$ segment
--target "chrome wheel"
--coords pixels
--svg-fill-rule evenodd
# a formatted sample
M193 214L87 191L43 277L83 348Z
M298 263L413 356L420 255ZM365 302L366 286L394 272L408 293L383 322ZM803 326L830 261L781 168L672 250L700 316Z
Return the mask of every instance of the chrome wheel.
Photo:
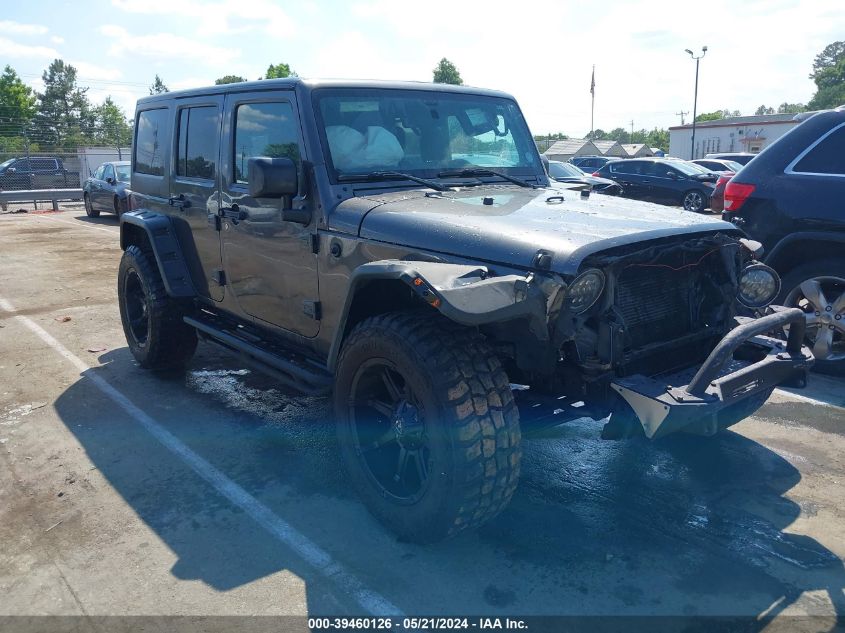
M807 345L811 348L816 359L827 361L839 361L845 359L845 279L833 276L824 276L807 279L789 293L784 302L788 306L798 307L805 312L807 324Z

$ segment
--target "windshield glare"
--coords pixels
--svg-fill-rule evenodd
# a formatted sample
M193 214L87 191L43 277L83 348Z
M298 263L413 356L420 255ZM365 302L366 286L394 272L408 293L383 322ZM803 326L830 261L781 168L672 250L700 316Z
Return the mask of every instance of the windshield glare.
M130 165L116 165L115 168L117 180L121 182L128 183L130 182Z
M711 171L701 166L694 163L675 161L671 165L686 175L690 176L705 173L711 173Z
M318 98L318 108L332 165L338 174L365 174L375 171L399 171L422 176L437 176L440 171L480 167L505 170L512 173L536 172L539 160L535 146L517 106L512 101L496 97L430 92L368 91L364 94L351 90L324 91Z

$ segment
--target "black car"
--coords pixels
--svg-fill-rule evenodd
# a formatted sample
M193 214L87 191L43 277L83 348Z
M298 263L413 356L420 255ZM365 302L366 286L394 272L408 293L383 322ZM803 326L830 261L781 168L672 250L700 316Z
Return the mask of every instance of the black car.
M686 211L701 212L708 206L717 178L715 174L681 160L670 160L659 158L643 158L639 159L629 159L610 162L597 171L598 176L614 180L623 187L623 196L670 205L682 205Z
M35 156L31 157L12 158L0 163L0 189L13 190L47 189L77 187L79 182L79 173L66 171L62 158L50 156Z
M762 152L726 185L723 217L732 221L766 247L765 262L782 274L783 284L779 299L784 305L797 306L807 314L808 339L816 357L818 370L845 376L845 105L837 109L816 114L795 127Z
M577 156L569 159L568 162L574 165L586 173L593 173L609 162L619 160L617 157L599 156Z
M325 421L333 426L349 483L378 518L406 540L430 542L491 520L507 505L517 487L522 453L521 428L553 426L588 415L599 421L610 415L603 437L659 437L682 431L712 435L755 412L779 383L803 381L813 355L801 345L802 311L775 311L755 319L735 320L745 304L764 309L777 292L778 274L754 262L740 230L718 218L683 214L624 198L582 195L551 185L517 101L505 93L459 86L410 82L321 81L292 78L223 85L146 97L137 102L132 167L133 210L120 216L121 260L117 275L118 303L129 350L144 369L176 368L190 361L199 339L219 345L285 385L312 394L332 394L333 411ZM765 333L793 324L793 339L785 346ZM511 384L527 386L515 396Z
M89 217L98 217L101 211L117 214L119 216L128 209L129 188L131 169L131 161L116 161L103 163L86 181L83 188L83 196L86 213Z
M622 192L622 187L617 183L611 180L586 174L573 164L559 161L548 161L548 171L550 178L558 182L569 183L581 183L590 185L592 190L597 193L601 193L611 195L620 195Z

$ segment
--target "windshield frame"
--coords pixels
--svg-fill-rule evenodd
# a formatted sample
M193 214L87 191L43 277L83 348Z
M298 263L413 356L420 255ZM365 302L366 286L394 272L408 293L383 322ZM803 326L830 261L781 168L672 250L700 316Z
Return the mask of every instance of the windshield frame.
M534 177L539 185L544 182L545 171L537 148L521 109L515 99L506 95L465 92L439 91L435 89L381 88L337 87L316 88L312 93L312 106L317 129L317 134L325 160L325 167L332 185L364 185L369 188L380 185L393 188L405 186L401 180L368 180L362 177L360 182L340 181L339 176L355 176L356 172L340 172L334 166L320 105L322 98L336 96L365 97L377 98L381 94L392 97L424 98L425 94L445 99L475 98L481 100L491 100L495 102L504 102L513 107L517 115L511 129L517 147L516 138L521 135L527 144L527 148L533 155L533 166L501 167L485 167L467 164L468 168L490 169L521 178ZM439 172L450 170L449 166L441 166L422 169L399 167L390 171L400 171L414 176L448 184L451 177L438 177ZM488 178L502 180L497 175ZM415 183L414 187L422 186ZM380 169L373 171L385 171Z

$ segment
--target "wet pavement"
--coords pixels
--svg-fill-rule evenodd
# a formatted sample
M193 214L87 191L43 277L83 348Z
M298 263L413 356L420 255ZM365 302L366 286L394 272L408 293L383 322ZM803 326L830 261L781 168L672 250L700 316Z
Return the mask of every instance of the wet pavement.
M830 630L829 616L845 616L845 511L845 411L839 382L824 378L806 394L821 401L816 404L779 392L754 416L716 438L675 437L655 443L643 439L615 442L598 440L601 423L585 418L526 440L521 484L510 507L489 525L441 544L423 547L399 542L371 518L349 490L338 462L326 399L296 396L203 344L185 375L155 376L138 369L125 346L113 295L118 255L116 222L109 217L93 222L72 212L49 217L0 217L0 296L88 366L82 371L0 306L0 559L0 614L288 614L365 613L361 602L343 579L352 579L408 614L816 615L815 628ZM97 387L100 379L239 489L325 553L345 574L327 574L294 544L269 532L222 487L202 475Z

